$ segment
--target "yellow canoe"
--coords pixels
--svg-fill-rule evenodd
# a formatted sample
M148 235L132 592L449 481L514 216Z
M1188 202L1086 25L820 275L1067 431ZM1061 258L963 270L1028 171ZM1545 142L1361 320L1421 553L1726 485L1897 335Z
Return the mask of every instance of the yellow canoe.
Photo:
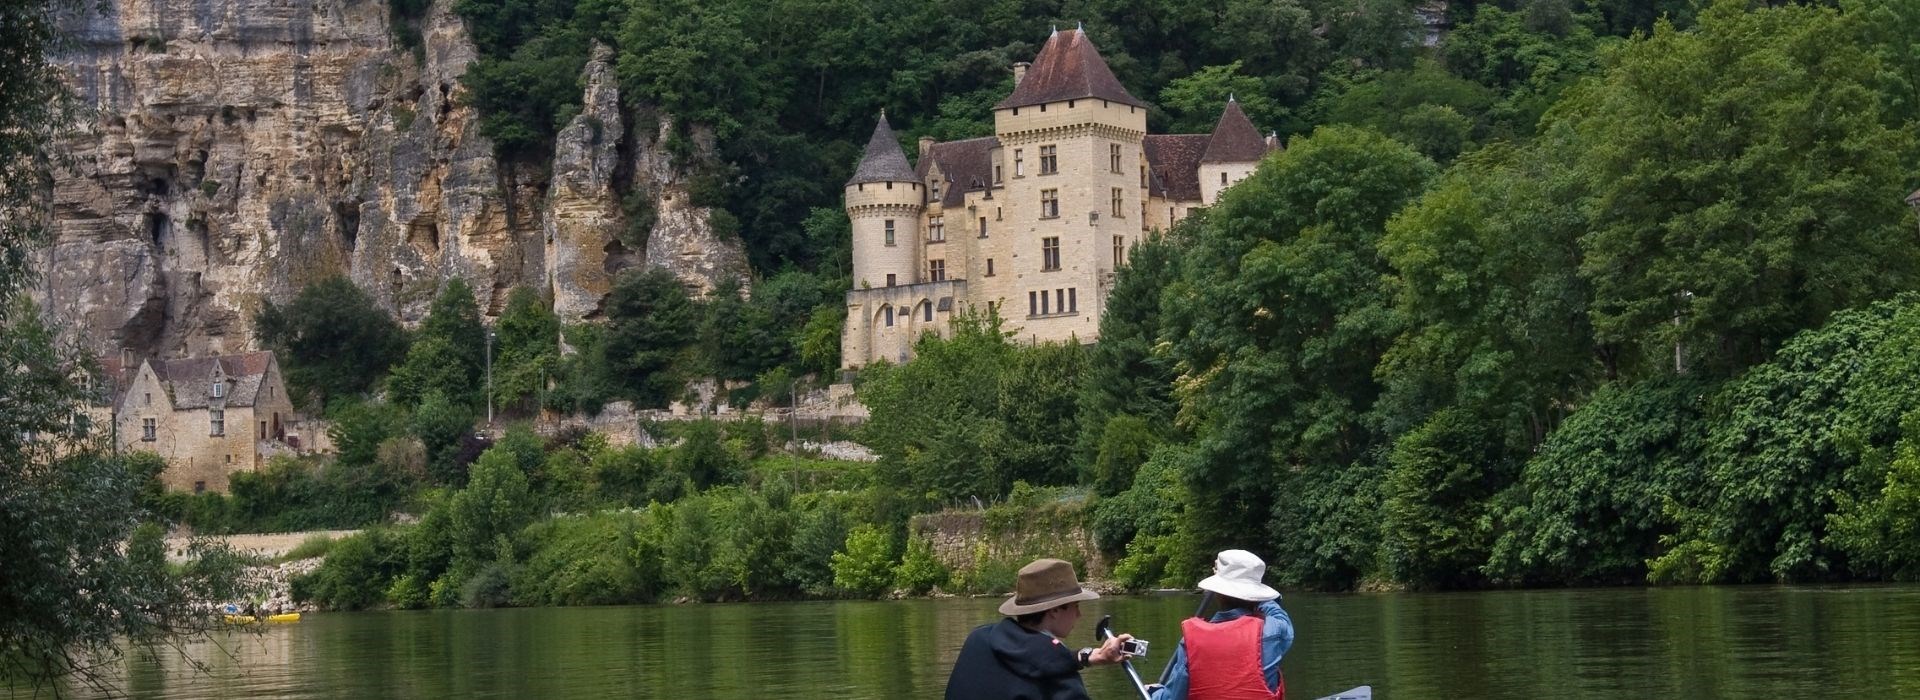
M224 621L230 624L251 624L260 622L275 623L285 623L298 622L301 618L301 614L296 612L265 616L264 620L248 615L224 615Z

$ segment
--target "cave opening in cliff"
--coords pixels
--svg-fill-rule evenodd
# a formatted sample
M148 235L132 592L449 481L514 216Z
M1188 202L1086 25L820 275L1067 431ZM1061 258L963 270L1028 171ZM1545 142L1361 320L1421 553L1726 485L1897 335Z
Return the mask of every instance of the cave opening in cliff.
M343 246L346 251L351 252L356 249L358 232L360 220L360 203L352 201L342 201L333 203L336 226Z
M151 212L146 215L147 232L152 243L157 247L164 247L171 232L171 224L166 214L158 212Z
M603 262L603 270L610 276L614 276L631 266L627 249L621 241L616 239L608 242L603 248L604 257Z
M437 257L440 249L440 236L437 224L429 220L416 220L408 225L408 241L423 258Z

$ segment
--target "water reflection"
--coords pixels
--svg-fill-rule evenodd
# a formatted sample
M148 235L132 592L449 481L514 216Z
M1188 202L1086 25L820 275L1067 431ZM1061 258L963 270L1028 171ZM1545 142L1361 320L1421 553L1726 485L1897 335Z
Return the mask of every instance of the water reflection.
M841 602L481 611L394 612L315 615L300 623L189 644L185 651L206 666L200 672L178 654L131 658L117 671L121 691L140 698L280 697L284 698L593 697L674 698L938 698L961 642L972 627L996 619L994 599L937 601ZM1504 698L1737 697L1746 695L1920 697L1920 587L1756 587L1529 591L1449 594L1289 595L1286 600L1300 633L1285 665L1290 697L1311 698L1363 683L1374 685L1380 698ZM1073 643L1091 644L1091 626L1100 614L1114 614L1118 628L1154 640L1154 656L1138 665L1143 676L1156 677L1177 640L1177 622L1193 611L1193 597L1107 598L1091 605ZM1134 696L1122 672L1104 668L1088 672L1088 684L1096 698L1118 700Z

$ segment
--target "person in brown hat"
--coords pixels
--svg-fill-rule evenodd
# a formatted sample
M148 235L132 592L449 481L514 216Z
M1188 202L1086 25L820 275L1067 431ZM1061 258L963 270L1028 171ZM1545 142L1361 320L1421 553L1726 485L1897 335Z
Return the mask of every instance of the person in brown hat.
M1073 650L1064 641L1081 617L1080 602L1097 599L1099 595L1082 587L1070 562L1054 559L1039 559L1020 569L1013 596L1000 605L999 612L1008 617L972 630L964 643L946 687L945 700L1086 700L1088 696L1078 671L1091 665L1116 664L1126 659L1120 645L1133 637L1124 633L1107 639L1100 647Z

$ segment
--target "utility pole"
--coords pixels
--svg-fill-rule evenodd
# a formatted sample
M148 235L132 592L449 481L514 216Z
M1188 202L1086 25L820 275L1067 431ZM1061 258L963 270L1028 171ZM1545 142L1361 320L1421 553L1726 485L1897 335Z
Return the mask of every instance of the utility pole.
M487 333L485 356L485 374L487 409L487 421L489 428L494 424L494 417L491 372L491 346L498 335L490 329Z

